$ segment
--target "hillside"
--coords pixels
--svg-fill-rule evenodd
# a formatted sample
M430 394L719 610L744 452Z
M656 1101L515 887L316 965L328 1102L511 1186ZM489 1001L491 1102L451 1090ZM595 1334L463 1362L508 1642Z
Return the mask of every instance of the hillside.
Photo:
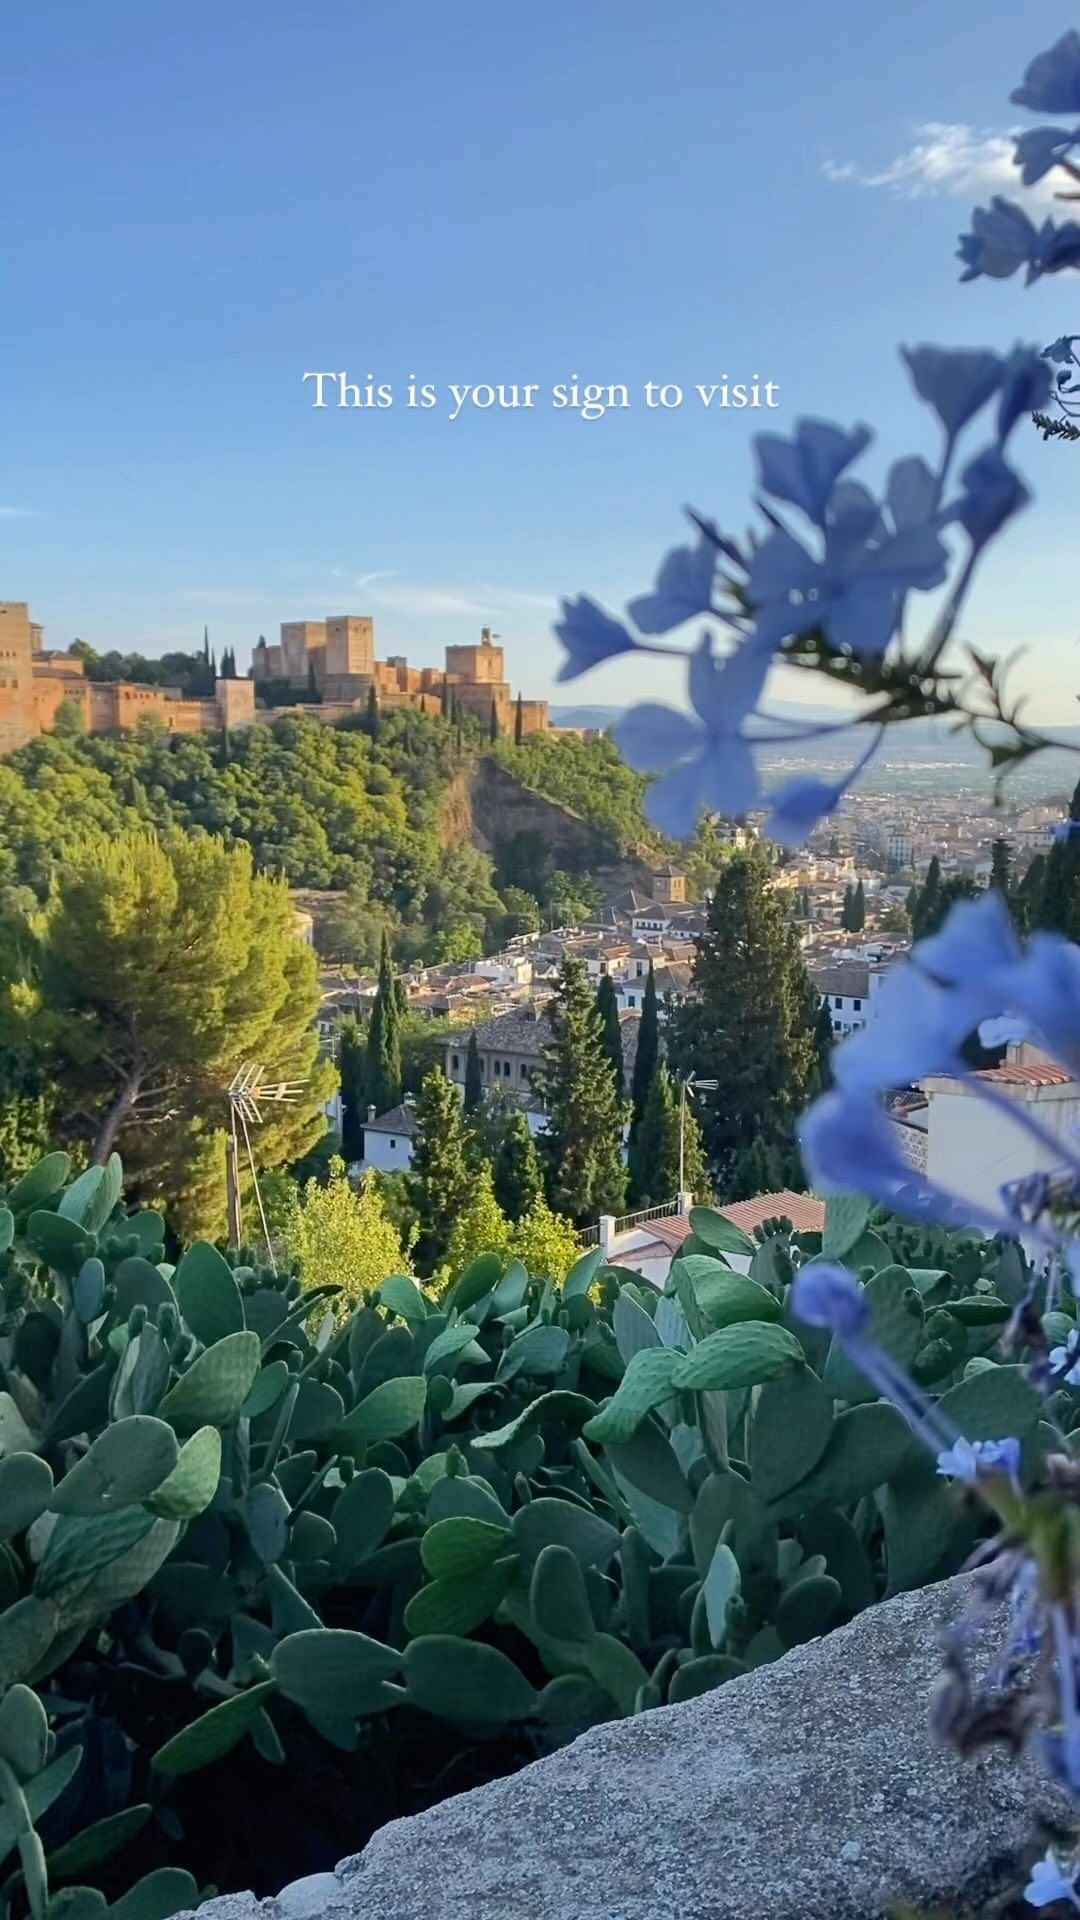
M400 710L385 710L372 731L366 714L336 729L296 714L234 733L170 736L149 725L130 737L43 736L0 764L0 888L28 888L43 898L54 867L89 836L141 826L199 829L250 844L259 867L281 874L292 887L340 896L336 927L319 943L362 960L387 924L403 959L464 958L542 920L584 911L596 896L593 880L625 885L626 858L654 842L641 813L642 785L609 742L535 736L523 743L489 742L484 729ZM496 806L489 795L496 779L503 795Z

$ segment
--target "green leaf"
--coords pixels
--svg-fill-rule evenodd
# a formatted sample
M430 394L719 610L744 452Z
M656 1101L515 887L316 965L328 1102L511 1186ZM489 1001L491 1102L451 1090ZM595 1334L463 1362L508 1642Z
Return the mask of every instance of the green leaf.
M553 1543L544 1547L536 1560L530 1585L530 1606L533 1618L540 1632L553 1640L587 1644L594 1636L596 1629L580 1562L567 1546Z
M752 1238L714 1209L700 1206L691 1208L689 1217L692 1233L711 1248L721 1253L752 1256L756 1250L756 1243Z
M865 1287L864 1298L870 1312L865 1337L885 1352L902 1367L908 1368L923 1341L924 1319L921 1297L905 1268L891 1264L874 1274ZM877 1399L878 1391L848 1355L836 1338L831 1342L822 1380L824 1386L834 1398L855 1403Z
M679 1261L676 1285L691 1288L695 1303L711 1329L717 1330L746 1321L774 1322L780 1319L782 1310L778 1298L755 1279L735 1271L706 1256L695 1255Z
M199 1894L197 1883L188 1871L173 1867L162 1867L146 1875L108 1910L108 1920L170 1920L173 1915L193 1908L198 1904Z
M813 1470L775 1503L773 1510L777 1518L806 1512L813 1506L849 1506L901 1473L918 1453L920 1447L900 1413L884 1401L853 1407L836 1417L826 1447Z
M676 1669L668 1689L667 1699L669 1704L678 1704L700 1696L748 1670L743 1662L726 1655L714 1653L698 1656Z
M284 1359L276 1359L260 1368L251 1388L240 1409L241 1418L255 1419L275 1405L280 1399L291 1378L288 1366Z
M531 1568L545 1546L555 1543L567 1547L583 1566L606 1567L618 1549L620 1536L617 1529L598 1515L566 1500L542 1497L518 1508L511 1522L511 1535L527 1567Z
M35 1454L18 1450L0 1460L0 1541L5 1541L22 1532L36 1520L49 1504L53 1489L52 1473L47 1463Z
M118 1559L149 1533L154 1524L154 1517L139 1504L130 1504L107 1514L61 1515L52 1531L34 1580L34 1592L41 1596L57 1595L66 1589L87 1581L100 1569Z
M183 1728L153 1754L150 1764L155 1772L174 1775L195 1771L218 1759L233 1748L253 1726L265 1701L279 1689L276 1679L268 1679L253 1686L214 1707Z
M504 1273L504 1259L494 1252L483 1252L474 1259L458 1279L444 1302L446 1309L461 1314L496 1288Z
M834 1193L827 1198L822 1244L822 1258L831 1261L842 1261L864 1233L873 1203L863 1195L855 1193Z
M434 1578L457 1578L486 1567L507 1551L507 1528L484 1519L462 1516L443 1519L428 1527L421 1541L421 1558L426 1571Z
M826 1573L807 1576L796 1581L784 1591L777 1606L775 1625L786 1648L794 1647L817 1637L834 1624L842 1608L842 1596L839 1583Z
M612 1697L622 1717L633 1714L639 1688L648 1683L648 1675L640 1660L628 1645L605 1633L596 1633L589 1642L584 1653L584 1662L592 1679Z
M537 1710L536 1692L510 1659L492 1646L451 1636L433 1635L414 1639L406 1649L404 1659L407 1691L411 1704L444 1719L469 1724L499 1726L530 1718Z
M332 1519L337 1541L334 1559L336 1572L343 1577L378 1548L390 1528L394 1512L394 1488L388 1475L379 1468L371 1468L356 1474L339 1494L332 1510Z
M657 1424L646 1418L626 1441L608 1444L608 1455L618 1475L652 1499L680 1513L690 1513L694 1501L676 1454Z
M182 1315L195 1336L207 1347L231 1334L245 1330L243 1301L233 1273L220 1252L208 1242L196 1241L183 1255L173 1279L173 1285Z
M1013 1437L1023 1439L1033 1432L1041 1413L1041 1399L1020 1365L987 1367L959 1382L944 1394L939 1403L939 1412L967 1439L973 1441Z
M238 1331L228 1335L200 1354L180 1377L160 1404L159 1413L182 1431L192 1431L205 1424L224 1425L236 1417L254 1384L261 1363L261 1345L258 1335L251 1331Z
M514 1339L501 1358L496 1374L496 1380L505 1381L520 1373L532 1376L555 1375L561 1370L569 1349L571 1336L565 1328L552 1324L528 1327Z
M761 1386L749 1424L749 1460L752 1484L765 1500L776 1500L811 1472L822 1456L833 1429L833 1402L814 1372L807 1366Z
M428 1317L428 1305L420 1288L411 1276L398 1274L390 1276L381 1283L376 1296L383 1307L409 1322L419 1324Z
M25 1237L32 1250L51 1268L67 1278L74 1278L93 1246L81 1226L51 1211L32 1212L25 1228Z
M17 1683L7 1691L0 1703L0 1757L7 1761L21 1782L40 1772L46 1761L49 1738L49 1726L46 1711L38 1696L30 1687Z
M165 1304L175 1305L175 1296L169 1281L156 1265L141 1255L133 1255L122 1259L109 1279L114 1298L110 1313L110 1326L125 1324L133 1307L137 1305L145 1306L151 1318L155 1317L160 1307Z
M518 1569L517 1555L511 1555L461 1576L435 1579L413 1596L404 1610L404 1626L412 1637L435 1634L468 1634L488 1620L505 1595Z
M633 1356L613 1397L583 1428L584 1438L609 1445L627 1440L650 1411L672 1398L674 1393L673 1376L683 1356L677 1350L660 1347L640 1351Z
M738 1595L740 1586L740 1569L734 1554L724 1542L720 1542L715 1548L703 1586L705 1608L710 1638L714 1649L721 1649L726 1638L728 1609L733 1599Z
M81 1747L71 1747L23 1786L23 1796L32 1820L40 1820L69 1785L81 1763L83 1755ZM19 1817L14 1807L5 1802L0 1804L0 1861L4 1860L17 1843L19 1832Z
M306 1709L348 1719L370 1711L373 1691L402 1671L403 1654L364 1634L340 1629L320 1629L290 1634L279 1642L271 1655L270 1670L285 1697Z
M427 1383L424 1378L413 1375L403 1375L386 1381L369 1393L347 1417L336 1435L337 1444L372 1444L379 1441L396 1439L411 1431L421 1418L426 1403Z
M178 1451L175 1432L164 1420L140 1413L114 1422L101 1432L88 1451L54 1488L50 1510L68 1514L100 1514L141 1500L158 1488L177 1465Z
M532 1400L526 1408L506 1425L490 1433L473 1436L469 1443L475 1451L497 1451L514 1441L524 1438L542 1425L558 1423L575 1432L597 1412L596 1403L584 1395L561 1389L555 1389Z
M67 1152L57 1151L46 1155L17 1180L6 1196L6 1204L14 1214L28 1213L41 1206L62 1189L69 1176L71 1168L71 1157Z
M424 1356L423 1371L426 1376L433 1373L440 1364L457 1358L465 1348L471 1345L476 1336L477 1329L472 1322L459 1322L445 1328L433 1339Z
M152 1807L144 1802L94 1822L46 1857L50 1879L69 1878L99 1864L117 1852L147 1824L152 1814Z
M203 1426L181 1447L175 1468L145 1502L153 1513L172 1519L189 1521L204 1512L214 1497L221 1473L221 1435L215 1427Z
M721 1391L752 1386L780 1376L805 1362L801 1344L787 1328L756 1321L729 1326L709 1335L686 1355L676 1354L671 1384L678 1390Z
M561 1290L564 1301L588 1293L595 1279L603 1259L602 1251L598 1246L585 1252L574 1262L566 1276Z

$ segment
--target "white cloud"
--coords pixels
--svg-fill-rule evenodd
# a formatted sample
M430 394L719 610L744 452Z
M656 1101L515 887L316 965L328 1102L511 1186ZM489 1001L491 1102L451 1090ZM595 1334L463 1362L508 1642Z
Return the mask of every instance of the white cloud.
M354 591L363 592L369 601L389 612L420 619L465 617L488 620L504 615L552 615L556 605L555 597L488 585L427 584L405 580L391 571L375 571L353 578Z
M1033 188L1024 188L1013 162L1014 142L1012 135L953 124L927 123L914 128L914 144L877 172L850 161L827 160L822 168L826 178L835 183L887 189L903 197L948 196L975 201L1002 192L1028 205L1054 206L1055 189L1069 186L1068 177L1055 169Z

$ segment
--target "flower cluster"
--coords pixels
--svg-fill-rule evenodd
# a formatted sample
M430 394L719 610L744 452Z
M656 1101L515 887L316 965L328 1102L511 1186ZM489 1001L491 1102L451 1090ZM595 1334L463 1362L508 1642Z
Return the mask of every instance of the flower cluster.
M971 232L961 237L958 251L965 268L963 280L979 277L1007 278L1023 267L1029 284L1043 275L1080 267L1080 224L1072 220L1059 225L1048 219L1038 227L1023 209L1001 196L995 196L989 209L979 208L973 216ZM1022 84L1010 96L1014 103L1036 113L1080 117L1080 34L1073 28L1030 63ZM1062 170L1074 179L1080 179L1080 171L1071 157L1080 147L1080 124L1065 128L1042 124L1017 136L1014 158L1024 186L1033 186L1054 170Z

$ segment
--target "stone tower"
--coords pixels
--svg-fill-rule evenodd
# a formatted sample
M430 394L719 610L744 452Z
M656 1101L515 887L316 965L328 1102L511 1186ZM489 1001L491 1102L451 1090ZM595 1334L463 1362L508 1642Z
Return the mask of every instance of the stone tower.
M34 738L38 732L33 682L34 636L26 602L0 602L0 755L6 755Z

